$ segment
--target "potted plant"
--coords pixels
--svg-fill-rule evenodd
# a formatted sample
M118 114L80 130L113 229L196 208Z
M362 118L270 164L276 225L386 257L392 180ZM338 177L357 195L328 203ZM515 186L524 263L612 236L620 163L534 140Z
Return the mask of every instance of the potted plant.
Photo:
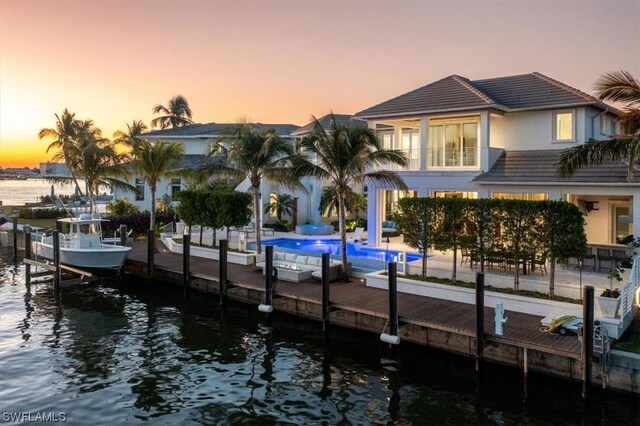
M605 317L613 318L617 317L620 301L620 292L618 288L613 288L612 283L614 279L618 282L622 282L622 276L623 270L616 266L611 268L607 277L610 281L610 288L603 291L603 293L598 297L598 301L602 315Z

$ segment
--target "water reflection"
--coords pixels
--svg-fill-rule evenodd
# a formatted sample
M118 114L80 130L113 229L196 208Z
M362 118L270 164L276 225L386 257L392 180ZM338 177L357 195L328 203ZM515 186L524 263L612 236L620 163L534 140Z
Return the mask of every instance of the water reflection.
M487 364L484 381L477 380L471 360L403 342L397 355L390 352L372 335L363 335L334 327L326 344L319 325L276 313L271 323L253 307L231 304L221 312L216 300L191 293L184 299L181 291L155 284L151 286L131 279L119 289L108 282L63 289L58 300L47 285L23 286L20 265L0 264L0 275L9 278L0 285L0 367L1 375L0 398L7 410L66 409L71 423L134 423L157 419L165 423L294 423L362 424L383 423L414 424L571 424L575 423L638 424L637 399L611 394L596 396L590 405L581 403L580 385L531 374L524 393L521 371Z

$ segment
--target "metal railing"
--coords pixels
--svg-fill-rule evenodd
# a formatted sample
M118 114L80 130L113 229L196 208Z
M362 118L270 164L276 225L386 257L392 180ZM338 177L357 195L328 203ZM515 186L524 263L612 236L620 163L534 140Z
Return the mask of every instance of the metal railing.
M635 300L637 291L640 287L640 255L636 255L633 259L632 267L629 276L629 282L620 289L621 303L620 307L621 309L621 317L626 320L626 316L632 314L633 305L639 302Z
M465 168L478 167L479 163L479 147L459 147L457 148L430 148L426 151L428 152L429 167L458 168Z
M406 166L402 166L394 165L386 166L383 168L387 170L402 171L419 171L421 167L421 162L420 149L401 149L396 151L404 153L406 157L407 161Z

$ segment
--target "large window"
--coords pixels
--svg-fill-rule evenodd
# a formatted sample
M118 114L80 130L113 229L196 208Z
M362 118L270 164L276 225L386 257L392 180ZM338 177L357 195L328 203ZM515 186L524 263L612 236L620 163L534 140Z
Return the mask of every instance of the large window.
M617 243L621 239L627 237L630 233L630 228L628 219L629 215L629 207L613 205L613 210L613 238L613 243Z
M143 201L145 197L145 181L142 179L136 178L135 180L136 196L136 201Z
M544 193L522 193L500 192L492 192L492 198L512 200L519 200L542 201L548 199L548 194Z
M383 216L385 221L393 220L393 215L398 209L398 203L402 198L409 197L417 197L417 191L409 190L411 191L385 190L384 193L384 211Z
M574 111L558 111L553 114L554 119L553 136L553 140L559 142L568 142L575 141L575 115Z
M478 199L478 192L452 191L433 191L432 196L438 198L459 198Z
M448 122L441 124L434 123L429 126L429 167L435 167L458 168L477 168L479 165L479 138L478 136L479 126L477 121L466 121Z

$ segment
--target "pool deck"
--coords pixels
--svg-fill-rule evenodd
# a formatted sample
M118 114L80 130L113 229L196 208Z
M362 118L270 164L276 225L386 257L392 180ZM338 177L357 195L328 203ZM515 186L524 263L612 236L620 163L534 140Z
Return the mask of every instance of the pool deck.
M541 317L515 312L507 312L508 319L502 337L494 334L494 308L485 307L485 359L522 368L526 362L528 371L537 371L577 380L582 377L581 344L575 335L560 336L539 332ZM397 294L401 340L435 347L471 357L475 356L475 306L467 304L402 293ZM388 291L366 287L363 280L355 279L348 283L337 282L330 284L330 324L379 334L385 330L389 312ZM274 290L273 299L274 311L317 320L322 320L321 286L318 282L310 281L295 283L280 281ZM258 306L263 300L265 279L261 272L253 266L228 264L229 299ZM219 294L218 279L218 261L192 257L190 263L191 277L190 288L205 293ZM182 256L168 251L162 244L158 242L154 265L155 277L160 280L182 284ZM146 241L135 241L127 262L127 274L145 277L147 268ZM612 371L609 375L609 387L635 392L640 388L640 375ZM594 383L601 382L600 369L596 363L593 370Z

